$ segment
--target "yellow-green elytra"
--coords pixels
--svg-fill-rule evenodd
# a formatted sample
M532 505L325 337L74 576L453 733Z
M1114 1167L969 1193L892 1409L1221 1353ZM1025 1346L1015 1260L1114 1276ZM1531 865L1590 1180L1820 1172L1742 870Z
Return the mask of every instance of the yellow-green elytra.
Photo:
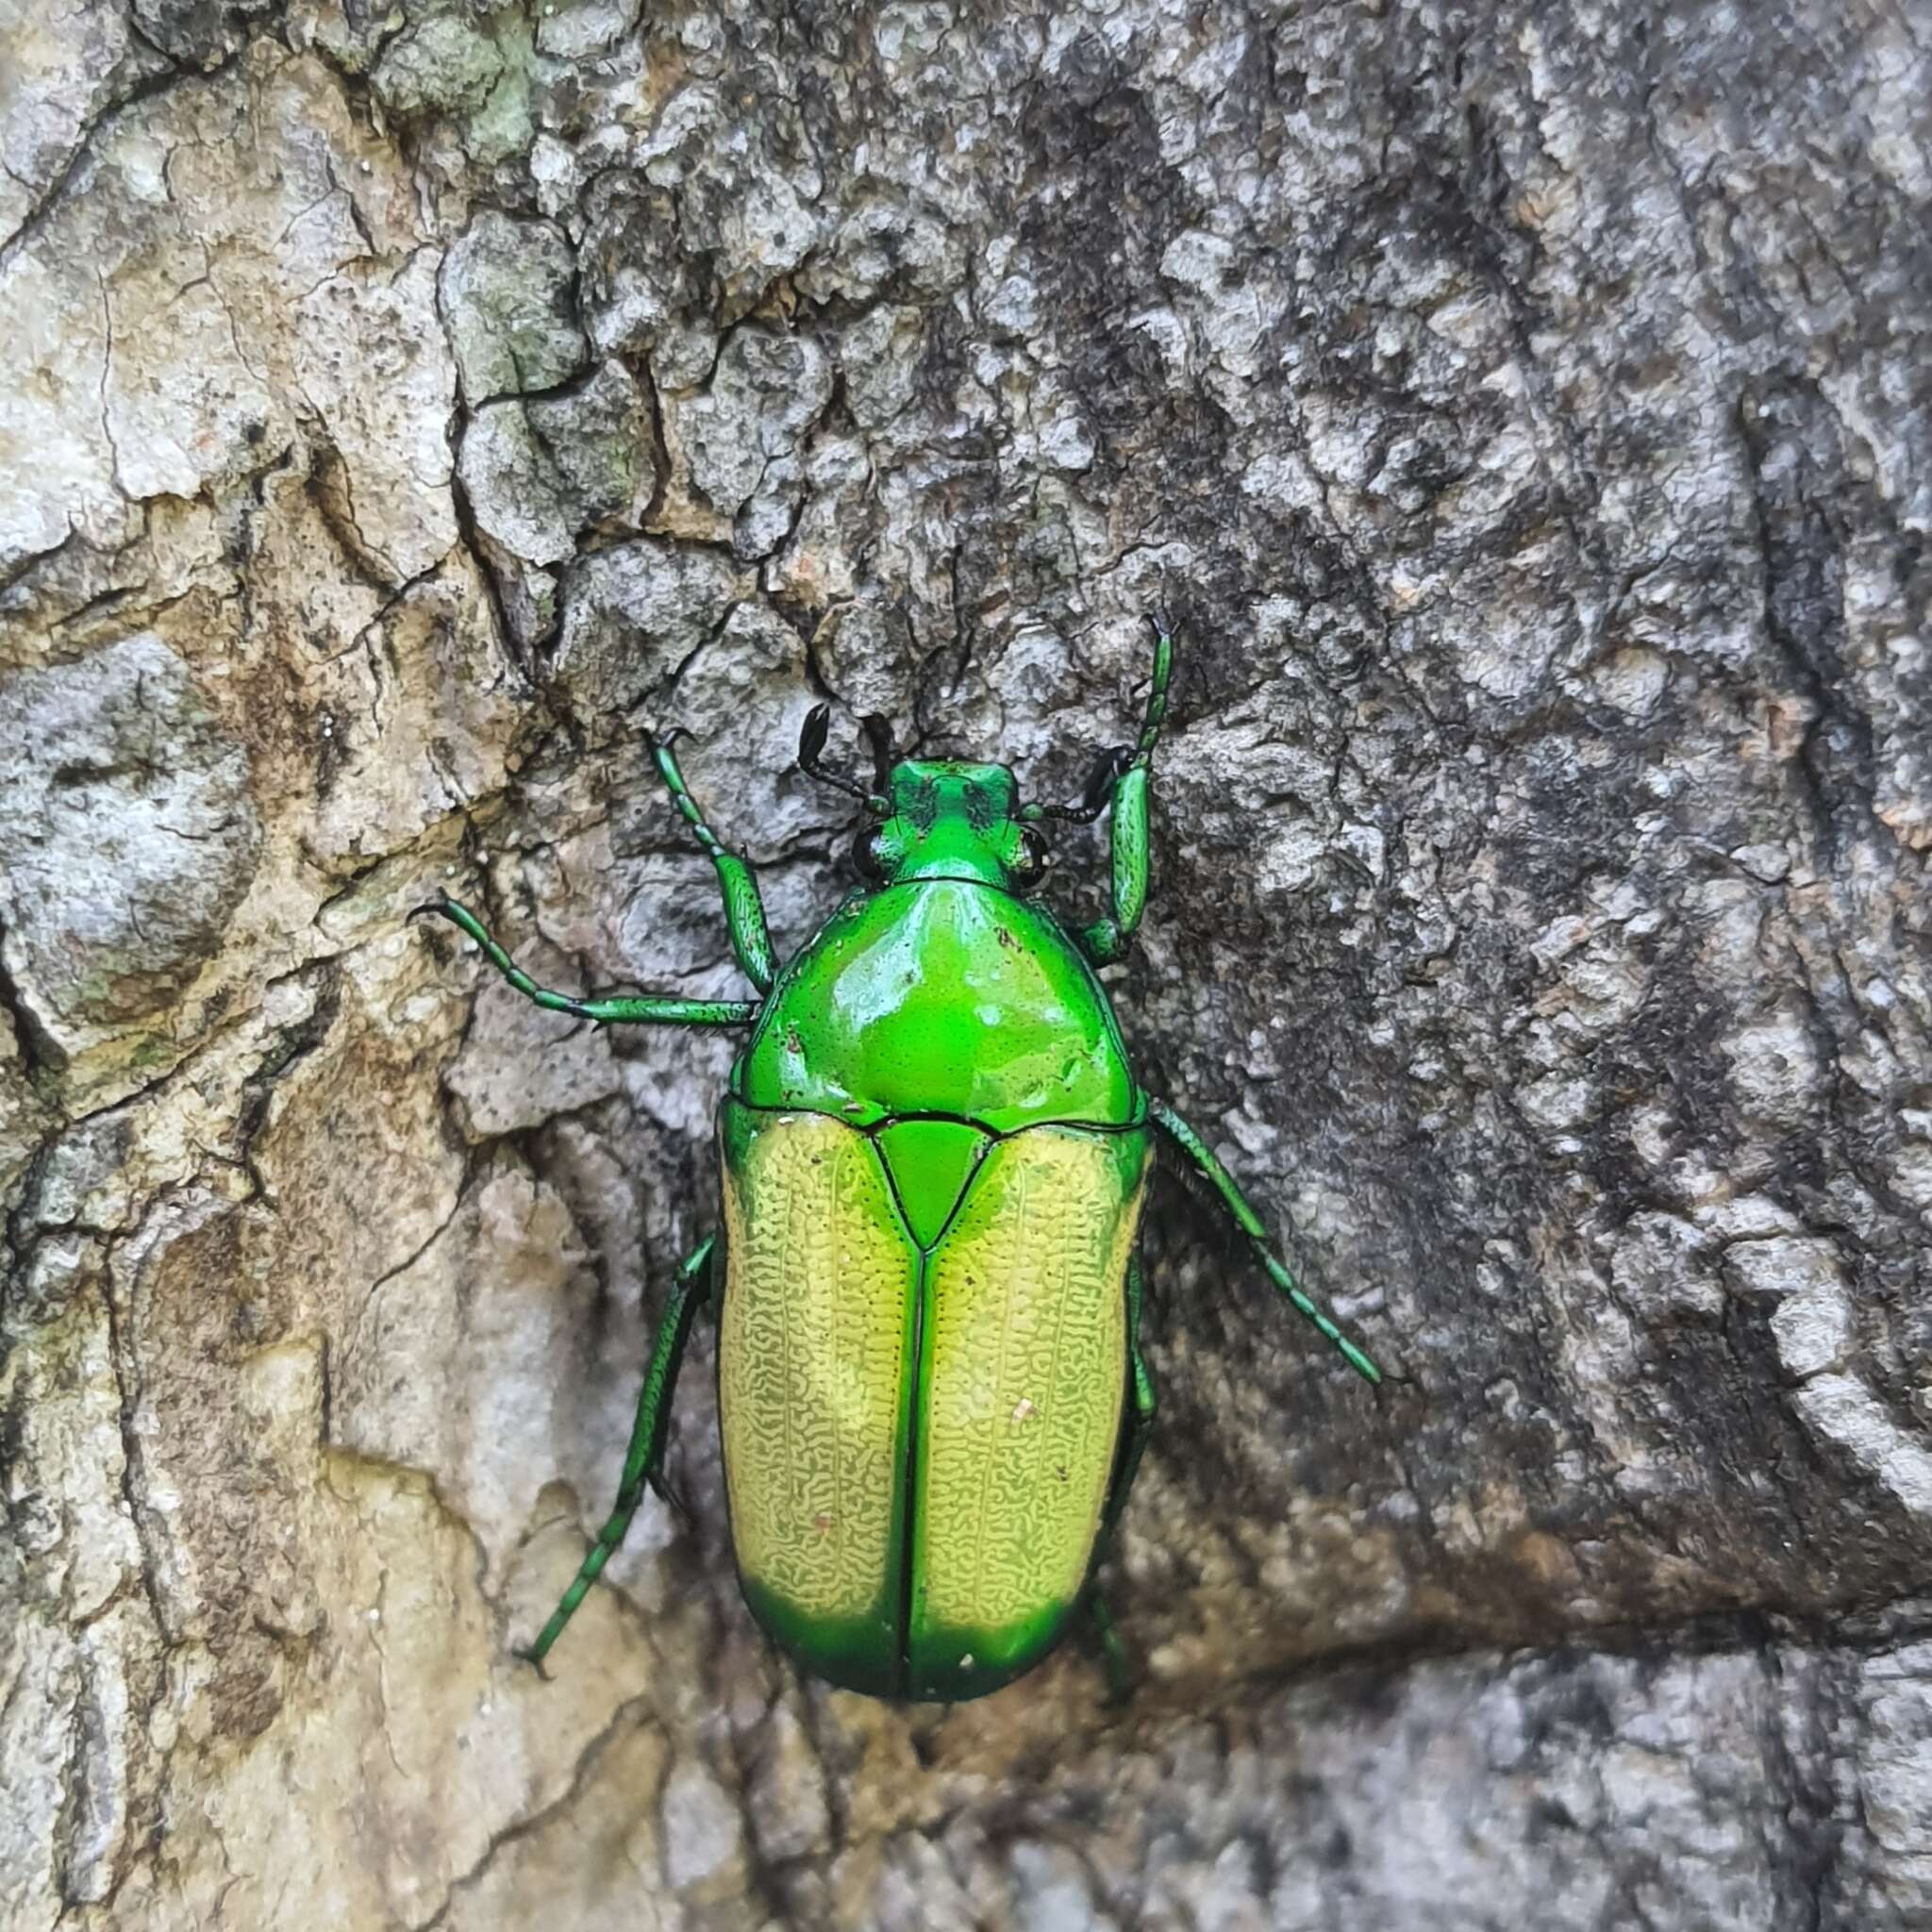
M881 722L866 720L875 762L869 789L823 766L828 709L814 709L800 739L800 768L860 801L859 886L782 971L774 964L755 875L707 825L667 745L653 746L657 769L718 873L735 955L759 998L740 1003L641 995L582 1000L536 987L463 906L438 904L516 988L541 1006L592 1021L748 1028L717 1122L724 1223L680 1267L649 1364L614 1509L548 1624L523 1654L541 1663L625 1533L646 1486L658 1489L671 1398L694 1314L717 1286L719 1404L733 1547L744 1597L762 1627L802 1665L837 1684L880 1696L960 1701L994 1690L1035 1666L1084 1612L1119 1689L1121 1647L1093 1584L1156 1413L1152 1382L1139 1347L1140 1276L1132 1251L1157 1135L1220 1195L1274 1286L1373 1383L1377 1368L1295 1284L1227 1171L1186 1122L1139 1088L1097 968L1125 952L1146 902L1148 769L1166 715L1172 627L1158 619L1152 685L1138 742L1102 755L1077 807L1024 805L1007 767L891 758ZM1109 912L1074 934L1031 896L1045 867L1044 821L1090 822L1108 813L1113 857Z

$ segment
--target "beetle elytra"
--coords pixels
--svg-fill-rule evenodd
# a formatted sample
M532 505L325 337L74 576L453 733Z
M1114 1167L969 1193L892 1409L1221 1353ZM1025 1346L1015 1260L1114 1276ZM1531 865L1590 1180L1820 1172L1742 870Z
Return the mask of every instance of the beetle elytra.
M437 904L516 989L540 1006L597 1023L746 1028L717 1118L724 1222L680 1266L657 1336L613 1512L526 1657L540 1663L623 1538L646 1486L658 1490L671 1399L695 1314L718 1277L720 1418L732 1541L742 1592L760 1625L805 1667L841 1686L883 1696L959 1701L996 1690L1036 1665L1084 1611L1119 1682L1121 1646L1093 1586L1155 1418L1155 1391L1139 1345L1141 1274L1133 1251L1151 1150L1158 1136L1220 1197L1275 1288L1372 1383L1378 1369L1295 1284L1234 1180L1193 1128L1138 1085L1097 967L1124 955L1141 917L1148 885L1148 774L1167 709L1172 628L1158 619L1153 680L1138 741L1102 756L1077 806L1024 805L1006 766L892 759L882 725L869 720L875 767L871 788L824 767L828 708L816 707L800 735L800 768L858 799L866 817L857 853L864 879L786 966L774 961L755 874L708 825L667 744L653 744L657 771L718 874L734 955L758 998L742 1002L639 996L579 999L537 987L462 905ZM1071 935L1030 893L1044 868L1043 822L1090 822L1108 815L1112 885L1108 914Z

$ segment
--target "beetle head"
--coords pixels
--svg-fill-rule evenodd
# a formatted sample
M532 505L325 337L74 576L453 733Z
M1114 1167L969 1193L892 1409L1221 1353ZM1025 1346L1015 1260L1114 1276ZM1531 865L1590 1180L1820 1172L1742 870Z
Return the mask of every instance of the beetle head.
M861 801L872 820L858 834L854 855L861 874L877 887L920 878L959 878L1017 891L1027 891L1041 879L1048 861L1047 846L1036 827L1040 808L1020 807L1015 775L1005 766L922 760L892 761L889 731L882 718L862 720L874 757L874 784L870 789L825 766L823 757L829 727L829 707L818 706L808 714L801 733L798 763L808 774Z
M1006 766L944 761L893 760L889 726L874 714L860 720L874 754L874 782L871 789L824 766L831 708L822 704L811 708L801 732L797 764L808 774L861 801L873 822L858 834L855 857L864 877L880 887L911 879L957 877L1024 892L1040 883L1051 855L1038 828L1045 821L1089 824L1108 809L1127 774L1146 768L1165 720L1174 623L1158 612L1150 617L1156 635L1155 667L1140 736L1135 744L1111 747L1099 753L1076 804L1020 803L1015 776Z
M860 871L880 886L923 878L960 878L1024 891L1038 882L1046 866L1046 845L1037 830L1021 816L1015 775L1005 766L935 761L903 761L891 768L874 822L860 832L857 851Z

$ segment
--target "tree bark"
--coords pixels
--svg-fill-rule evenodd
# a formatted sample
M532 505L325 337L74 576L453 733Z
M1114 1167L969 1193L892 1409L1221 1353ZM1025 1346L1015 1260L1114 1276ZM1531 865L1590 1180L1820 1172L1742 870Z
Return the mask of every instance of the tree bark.
M21 1L0 21L0 1189L8 1218L0 1398L0 1921L18 1929L509 1927L1846 1928L1932 1927L1932 22L1908 1L1031 6L403 2ZM1077 1649L981 1705L898 1709L805 1682L761 1642L732 1583L707 1327L679 1390L670 1471L690 1520L650 1502L540 1678L517 1660L607 1509L671 1273L719 1215L710 1129L728 1039L582 1026L522 1004L455 935L406 916L444 889L478 907L540 981L741 998L708 869L654 779L644 734L675 730L691 789L760 870L782 952L837 903L852 817L789 765L807 708L890 717L900 747L1012 762L1030 796L1064 798L1133 722L1156 603L1181 618L1173 720L1155 769L1154 899L1114 991L1139 1069L1234 1166L1300 1271L1391 1372L1372 1395L1273 1294L1207 1207L1163 1182L1150 1203L1148 1345L1162 1407L1111 1583L1141 1685L1123 1712ZM1050 895L1071 921L1101 908L1098 836L1065 834Z

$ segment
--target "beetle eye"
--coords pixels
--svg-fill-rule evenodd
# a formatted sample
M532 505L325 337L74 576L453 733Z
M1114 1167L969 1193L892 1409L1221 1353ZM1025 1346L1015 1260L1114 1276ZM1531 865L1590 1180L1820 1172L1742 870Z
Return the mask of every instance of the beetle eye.
M1031 826L1024 826L1021 833L1022 843L1020 853L1013 866L1013 874L1017 882L1026 884L1039 881L1050 862L1050 849L1044 838Z
M882 834L876 826L861 827L855 840L853 850L853 860L861 876L874 884L884 884L887 874Z

